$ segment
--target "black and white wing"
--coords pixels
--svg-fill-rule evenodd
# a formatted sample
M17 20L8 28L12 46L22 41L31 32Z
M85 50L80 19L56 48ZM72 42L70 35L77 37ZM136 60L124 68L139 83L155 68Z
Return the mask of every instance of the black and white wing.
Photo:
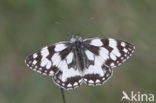
M71 49L71 43L67 41L65 42L61 42L50 45L43 48L37 51L31 55L26 58L25 62L29 68L40 73L45 75L52 76L54 82L59 86L66 89L72 89L77 87L81 85L82 80L81 79L81 73L77 70L79 69L75 68L73 60L74 57L72 52Z
M102 84L110 78L112 74L112 68L119 66L121 64L131 56L134 51L135 47L131 44L124 41L119 40L110 38L89 38L84 40L85 46L88 49L84 52L86 52L87 59L93 62L88 68L86 68L83 74L84 81L89 85L98 85Z
M65 89L73 89L80 86L81 85L83 81L88 85L100 85L107 81L111 76L113 72L112 68L119 66L121 64L131 56L134 51L135 47L131 44L120 40L109 38L90 38L84 40L83 45L85 47L84 51L85 53L84 57L86 68L83 68L83 71L80 71L80 67L78 70L76 58L71 45L73 44L69 41L61 42L50 45L43 48L37 51L31 55L26 58L25 62L29 68L30 67L33 70L45 75L52 76L54 82L59 86Z

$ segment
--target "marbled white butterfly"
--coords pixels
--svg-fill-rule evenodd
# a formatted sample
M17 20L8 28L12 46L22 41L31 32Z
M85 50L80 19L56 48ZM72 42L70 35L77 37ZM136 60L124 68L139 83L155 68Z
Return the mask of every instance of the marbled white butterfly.
M69 89L73 89L80 86L83 82L88 85L101 85L105 83L112 75L113 71L112 72L112 68L119 66L121 64L131 56L134 51L135 47L135 46L127 42L115 39L109 38L88 38L83 40L82 37L78 36L79 35L74 35L71 39L70 41L65 41L52 44L48 46L45 46L26 58L25 62L30 69L31 69L45 75L51 76L53 80L56 84L62 88L69 90Z

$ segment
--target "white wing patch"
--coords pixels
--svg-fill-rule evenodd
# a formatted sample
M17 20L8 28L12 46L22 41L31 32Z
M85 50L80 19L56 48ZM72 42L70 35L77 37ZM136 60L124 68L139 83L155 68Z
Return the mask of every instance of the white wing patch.
M118 49L117 46L117 41L114 39L109 39L109 46L114 49L112 51L110 54L114 54L114 56L120 57L121 55L121 54Z
M40 66L42 67L46 67L46 69L50 69L51 65L51 61L46 58L49 54L48 47L43 47L45 48L41 49L41 57L42 55ZM32 56L38 57L36 56L37 54L36 53Z
M88 50L85 51L85 52L88 59L90 60L94 60L94 54Z
M63 44L60 43L58 44L56 44L55 49L56 52L58 52L63 50L68 47L64 45L66 44L61 43Z
M73 56L73 52L72 52L68 54L66 60L67 58L67 62L68 64L72 63L73 59L74 59Z
M121 42L121 46L124 47L126 46L126 43L125 42Z
M48 47L43 47L45 48L41 49L41 52L42 58L46 58L49 54ZM36 54L35 52L34 56Z
M113 54L115 53L111 53L110 56L111 59L115 61L117 60L117 57Z
M34 65L38 62L35 60L31 63Z
M125 47L123 50L126 54L128 51Z
M103 58L104 62L109 58L109 51L105 48L101 47L99 52L99 56Z
M37 56L37 53L34 53L33 56L34 59L37 58L38 54Z
M91 41L90 45L98 46L102 46L103 44L100 39L95 39Z
M61 61L61 57L60 57L59 53L55 53L52 57L51 59L53 64L53 66L58 66Z

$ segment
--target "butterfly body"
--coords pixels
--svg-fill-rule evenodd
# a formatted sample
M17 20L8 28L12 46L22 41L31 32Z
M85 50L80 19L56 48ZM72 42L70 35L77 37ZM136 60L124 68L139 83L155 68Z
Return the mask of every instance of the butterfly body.
M116 67L123 63L125 61L131 56L134 51L135 47L131 44L124 41L119 40L110 38L88 38L83 40L82 37L76 35L72 37L70 41L65 41L52 44L41 49L31 55L27 57L25 61L28 67L29 67L33 70L45 75L51 76L55 83L59 86L65 89L70 90L68 89L73 89L80 86L83 82L88 85L100 85L104 83L111 77L113 72L112 68Z

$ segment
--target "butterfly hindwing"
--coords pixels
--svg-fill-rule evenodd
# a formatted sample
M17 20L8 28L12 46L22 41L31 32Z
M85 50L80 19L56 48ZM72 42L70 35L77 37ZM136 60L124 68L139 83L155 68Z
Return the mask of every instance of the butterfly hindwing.
M58 68L58 71L54 74L53 79L54 82L59 86L65 89L70 90L68 89L73 89L80 86L82 82L82 75L78 68L77 69L76 64L74 54L71 49L71 47L69 44L68 48L65 49L60 51L59 53L54 54L53 59L52 61L54 66ZM58 62L55 61L59 60L58 57L60 56L60 61ZM55 58L56 57L58 58Z
M112 74L112 69L106 66L103 61L100 57L93 54L92 55L94 56L94 60L93 64L90 64L89 67L84 70L83 75L83 79L87 85L91 85L95 86L96 85L100 85L107 81L111 76ZM87 57L91 56L91 54L89 55L87 55Z
M71 54L72 52L68 54L66 58L59 63L60 64L56 66L60 69L55 74L53 79L55 83L63 88L68 89L66 90L73 89L80 86L82 82L82 75L78 68L75 68L75 65L77 64L73 64L73 66L70 66L70 62L71 64L73 60L70 59L74 58L74 54L73 57Z

